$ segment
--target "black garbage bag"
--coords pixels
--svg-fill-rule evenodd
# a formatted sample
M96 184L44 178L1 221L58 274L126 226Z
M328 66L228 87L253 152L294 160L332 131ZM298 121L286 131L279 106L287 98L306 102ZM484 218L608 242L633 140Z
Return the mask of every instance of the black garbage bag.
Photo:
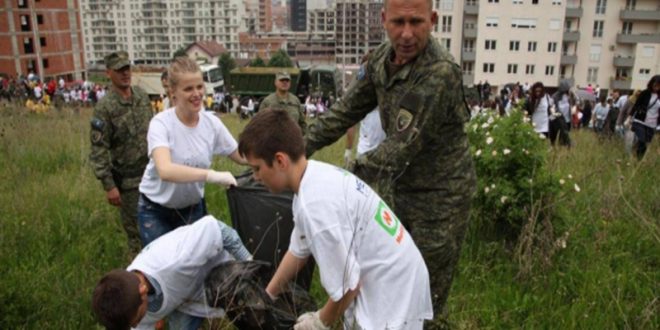
M208 306L220 307L225 310L227 318L239 329L291 329L295 323L298 316L306 312L317 310L317 305L307 291L296 284L292 282L274 303L265 291L265 285L262 272L269 272L271 267L268 263L260 261L230 261L219 265L212 270L205 281L205 292Z
M238 186L227 189L227 195L232 224L246 247L253 255L254 259L268 262L274 266L270 270L263 273L264 279L270 279L288 249L291 234L294 225L292 209L293 193L270 193L266 187L254 180L251 171L237 177ZM296 283L309 291L315 266L314 259L310 257L305 267L297 274Z

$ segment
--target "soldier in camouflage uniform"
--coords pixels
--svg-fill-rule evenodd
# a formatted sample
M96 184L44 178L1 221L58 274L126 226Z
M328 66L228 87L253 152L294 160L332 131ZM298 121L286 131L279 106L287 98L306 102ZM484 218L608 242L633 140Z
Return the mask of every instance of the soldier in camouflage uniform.
M335 141L377 106L380 110L381 120L387 138L375 149L354 160L354 172L373 187L388 202L411 233L425 259L430 273L432 296L436 318L440 318L446 301L468 222L471 201L476 185L476 178L464 127L470 116L463 95L461 70L448 52L429 36L437 17L428 0L390 0L386 1L381 17L390 39L373 52L342 100L334 105L330 111L311 124L306 139L307 155Z
M289 114L298 124L304 134L306 131L307 126L305 120L305 115L302 109L301 103L297 97L289 92L291 81L290 75L286 72L280 72L276 74L275 84L276 88L276 92L271 94L264 98L259 107L259 111L269 108L285 109Z
M106 193L107 200L112 205L119 207L123 226L128 236L129 247L132 253L136 253L140 251L141 246L137 223L137 203L139 196L138 186L148 161L146 136L148 131L149 123L153 115L148 95L142 90L136 87L131 87L131 68L127 53L122 51L109 54L105 58L106 72L112 83L112 87L101 101L95 106L91 124L91 148L90 161L96 177L100 180Z

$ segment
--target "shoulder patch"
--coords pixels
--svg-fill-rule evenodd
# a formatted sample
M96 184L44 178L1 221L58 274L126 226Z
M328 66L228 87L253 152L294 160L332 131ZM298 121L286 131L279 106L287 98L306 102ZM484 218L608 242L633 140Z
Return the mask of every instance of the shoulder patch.
M396 122L396 127L399 132L401 132L405 130L409 127L413 120L413 115L407 110L403 108L401 108L398 113L397 115Z

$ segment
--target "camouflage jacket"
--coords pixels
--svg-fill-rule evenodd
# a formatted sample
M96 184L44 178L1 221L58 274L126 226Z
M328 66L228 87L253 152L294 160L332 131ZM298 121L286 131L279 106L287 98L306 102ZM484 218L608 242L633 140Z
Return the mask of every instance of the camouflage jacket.
M424 51L414 60L405 65L390 78L387 73L386 66L393 49L388 41L375 50L343 98L332 107L330 111L311 124L305 139L308 156L321 147L331 144L343 135L347 129L361 120L378 105L380 110L381 120L387 138L376 148L355 160L354 172L378 191L384 199L391 203L395 192L417 192L433 190L445 190L450 197L458 199L470 197L475 190L476 178L464 127L469 118L469 112L464 100L462 85L462 71L453 61L452 57L432 38Z
M287 99L282 99L278 97L276 93L272 93L263 99L259 107L260 111L267 108L280 108L286 110L289 114L299 125L304 135L306 133L307 125L305 119L305 115L302 108L301 104L298 98L294 94L288 93Z
M138 187L145 168L148 162L147 135L149 124L153 114L148 96L144 91L132 86L132 98L126 101L117 93L111 89L102 100L98 102L94 109L90 131L91 145L90 162L96 176L101 182L106 191L116 187L123 189L130 189Z

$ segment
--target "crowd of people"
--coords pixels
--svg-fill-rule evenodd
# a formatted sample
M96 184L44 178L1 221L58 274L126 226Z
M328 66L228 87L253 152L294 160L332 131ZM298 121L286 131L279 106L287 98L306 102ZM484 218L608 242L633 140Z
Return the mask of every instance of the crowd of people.
M601 86L588 84L586 88L571 87L567 80L561 81L555 93L549 94L542 82L537 82L532 85L516 83L504 85L500 90L499 95L493 98L490 93L491 86L486 82L475 86L479 98L470 102L472 117L486 109L490 109L503 116L509 114L517 108L525 111L534 127L535 131L546 136L553 145L557 143L569 147L573 144L568 133L572 130L591 129L601 138L608 139L618 137L626 139L626 151L631 152L634 144L636 156L641 158L644 154L648 143L660 128L657 123L657 97L660 86L660 76L656 75L649 80L645 90L635 90L627 94L620 90L615 89L606 94L602 93ZM642 118L640 113L646 113Z
M20 74L17 78L11 77L4 77L0 76L0 100L4 100L8 102L15 102L26 105L29 108L38 105L48 106L53 105L59 106L63 105L88 106L92 106L104 97L107 91L107 87L103 85L94 83L90 81L66 81L64 77L54 78L48 78L43 81L32 72L26 76Z

